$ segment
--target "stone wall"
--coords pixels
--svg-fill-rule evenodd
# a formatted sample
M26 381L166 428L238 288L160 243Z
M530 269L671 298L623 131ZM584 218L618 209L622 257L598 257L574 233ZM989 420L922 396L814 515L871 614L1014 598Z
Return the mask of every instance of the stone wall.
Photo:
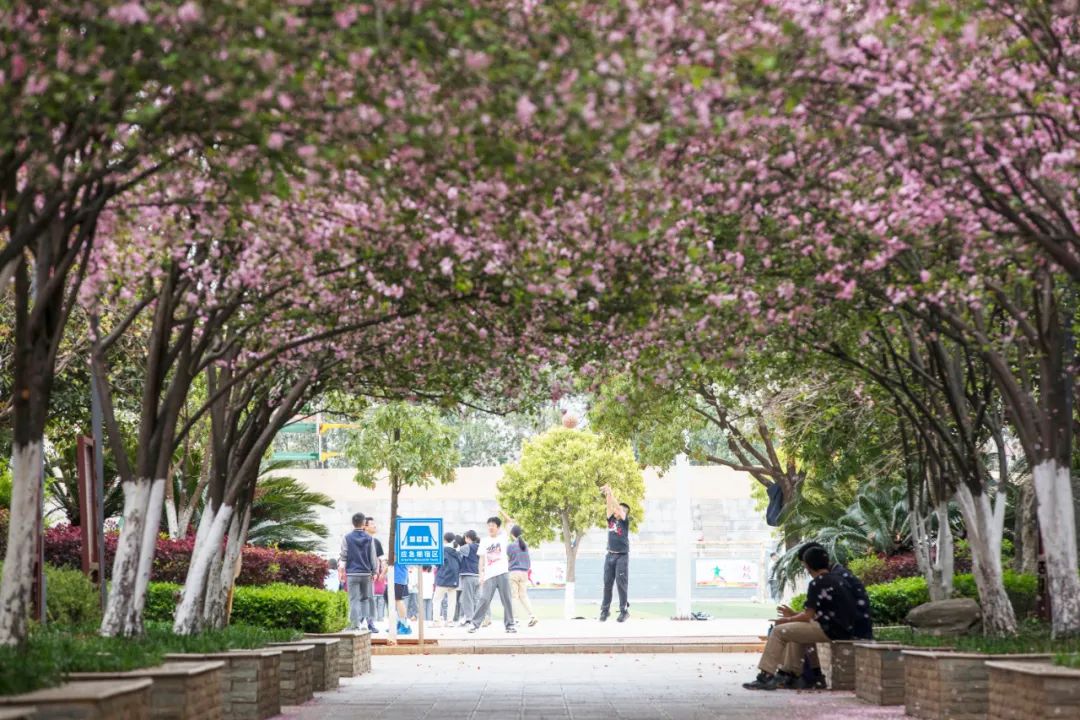
M160 666L127 672L107 673L76 673L70 676L70 680L98 680L111 681L142 678L147 678L153 681L150 691L152 720L222 720L224 700L222 689L225 663L221 661L202 662L170 662Z
M987 714L988 720L1031 720L1035 718L1052 718L1064 720L1080 720L1080 671L1043 663L988 662L987 666L989 677L989 702Z
M337 652L339 667L339 676L345 678L355 677L371 671L371 634L368 630L356 631L343 631L338 633L316 634L306 634L304 638L327 639L325 638L337 639L341 641L337 648Z
M291 706L300 705L313 697L313 678L314 646L307 644L295 644L291 645L278 645L282 652L279 673L281 693L281 704Z
M865 643L857 643L855 647L855 659L856 663L855 686L856 696L865 701L877 705L904 705L904 668L900 645Z
M35 720L150 720L151 697L150 692L152 682L149 678L111 681L77 681L23 695L0 697L0 708L11 706L21 707L30 706L36 708Z
M314 691L326 691L338 688L340 684L339 646L344 644L340 638L329 638L308 635L302 643L313 645L312 682ZM286 643L272 643L272 647L285 644Z
M986 664L988 660L1039 661L1049 659L1048 655L1014 655L999 656L948 652L903 650L905 678L905 708L908 715L926 720L986 720L989 701L989 676Z
M280 713L280 667L281 651L277 649L239 650L224 653L200 654L171 654L166 656L167 660L184 662L214 660L222 660L226 662L222 678L223 716L225 720L264 720Z
M835 690L851 691L855 689L855 680L856 662L854 641L834 641L829 643L817 643L817 650L821 667L830 689Z

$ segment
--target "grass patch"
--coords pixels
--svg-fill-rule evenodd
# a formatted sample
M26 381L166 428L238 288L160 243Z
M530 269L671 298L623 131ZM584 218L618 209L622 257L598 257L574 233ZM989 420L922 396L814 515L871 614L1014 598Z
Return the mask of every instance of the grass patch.
M60 684L69 672L112 672L132 670L160 664L167 653L205 653L263 647L266 643L299 639L301 633L291 630L273 630L237 625L218 631L210 631L194 636L176 636L167 623L152 623L147 626L145 635L138 638L111 638L98 635L96 626L66 627L36 627L26 645L16 648L0 646L0 695L18 694Z
M1040 622L1030 621L1022 624L1017 636L1004 637L977 635L954 637L939 637L916 632L908 628L889 628L874 632L875 640L890 642L897 642L916 647L946 647L961 652L995 654L1010 654L1057 653L1063 655L1076 654L1080 658L1080 638L1075 637L1052 639L1049 625Z
M1080 653L1058 653L1054 659L1054 664L1057 665L1080 670Z

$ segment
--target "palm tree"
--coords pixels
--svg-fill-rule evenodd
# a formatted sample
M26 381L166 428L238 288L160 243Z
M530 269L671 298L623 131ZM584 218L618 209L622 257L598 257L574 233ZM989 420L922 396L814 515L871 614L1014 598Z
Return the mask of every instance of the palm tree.
M288 463L272 462L264 466L257 484L252 504L251 526L247 541L253 545L272 546L287 550L316 551L330 534L328 528L320 522L315 508L320 506L330 508L334 507L334 501L324 494L310 490L295 478L273 474L286 467Z

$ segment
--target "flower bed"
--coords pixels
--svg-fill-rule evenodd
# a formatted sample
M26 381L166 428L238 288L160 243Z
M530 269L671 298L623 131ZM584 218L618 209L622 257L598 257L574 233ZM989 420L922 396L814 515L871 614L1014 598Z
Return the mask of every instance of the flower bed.
M265 585L277 582L323 589L328 566L326 560L315 554L246 545L242 550L242 565L237 585ZM177 539L159 538L156 544L152 575L156 582L185 583L194 543L194 536ZM81 570L81 543L80 528L64 524L45 529L45 555L48 565ZM118 536L113 532L105 535L106 575L110 575Z

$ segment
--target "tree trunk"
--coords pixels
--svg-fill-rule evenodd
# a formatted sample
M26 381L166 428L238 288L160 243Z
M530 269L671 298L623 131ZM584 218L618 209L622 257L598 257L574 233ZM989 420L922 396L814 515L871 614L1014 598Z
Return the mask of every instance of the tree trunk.
M995 507L991 506L990 500L986 493L974 495L967 485L961 484L956 494L964 520L972 553L974 577L978 591L985 632L994 635L1009 635L1017 633L1017 625L1014 611L1004 587L1001 562L1001 544L1004 521L1004 496L999 496Z
M215 557L219 552L233 513L233 506L223 504L215 514L209 507L204 509L203 518L198 531L187 577L177 609L173 629L176 634L187 635L198 633L201 627L203 604L210 567ZM208 516L213 518L208 522Z
M129 634L143 634L143 612L148 587L152 571L162 511L162 504L166 482L163 478L154 481L150 489L143 535L141 544L132 611L129 615Z
M0 646L21 643L28 635L28 621L31 611L34 566L37 547L37 519L40 513L42 486L40 479L42 468L42 442L32 442L26 445L15 444L12 455L12 472L13 478L9 524L2 579L0 583Z
M1077 573L1077 541L1071 483L1070 468L1053 460L1047 460L1034 466L1033 477L1040 529L1044 540L1043 547L1047 571L1048 587L1052 605L1052 630L1055 637L1080 633L1080 580Z
M388 593L387 597L389 644L397 644L397 626L398 622L394 583L394 575L396 560L395 550L396 544L396 520L398 512L398 503L400 488L398 480L393 475L390 479L391 490L390 517L388 535L388 546L386 550L388 561L387 579L388 583Z
M1017 572L1034 575L1038 573L1039 539L1039 528L1037 503L1033 481L1029 478L1021 485L1017 505L1015 509L1016 519L1016 551L1014 559L1014 568Z
M949 521L948 500L942 500L935 506L935 512L937 519L937 537L936 554L933 565L934 583L930 588L932 600L936 592L937 599L949 599L952 595L953 587L955 558L954 541L951 526Z
M576 601L576 558L579 547L579 538L569 542L564 542L566 554L566 581L564 593L564 619L571 619L577 616Z
M130 635L138 632L132 621L141 561L141 547L147 523L147 508L153 484L145 478L122 483L124 498L123 525L118 540L113 566L111 584L107 605L101 625L101 634L108 636Z
M212 565L207 585L203 614L205 627L212 629L222 629L228 624L227 611L228 597L234 583L237 564L240 558L246 531L244 527L246 519L250 516L247 508L243 514L234 514L230 524L225 547L223 552L219 552Z
M176 506L176 500L174 490L174 481L171 476L166 482L166 489L164 505L165 509L168 533L169 537L174 540L180 537L178 517Z

